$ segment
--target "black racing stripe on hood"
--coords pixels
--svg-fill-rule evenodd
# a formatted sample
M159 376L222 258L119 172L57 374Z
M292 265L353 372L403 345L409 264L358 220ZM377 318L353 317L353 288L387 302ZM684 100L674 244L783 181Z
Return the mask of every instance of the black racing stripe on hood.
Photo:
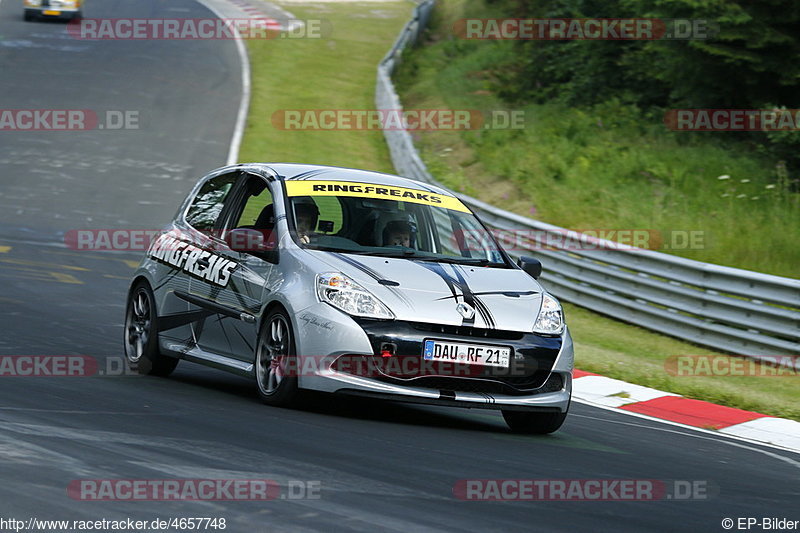
M385 278L378 273L378 272L364 264L339 252L331 252L334 256L343 261L360 270L377 281Z
M345 262L358 269L377 281L385 280L385 277L370 267L356 260L341 253L335 252L331 252L335 257ZM413 309L412 302L398 289L391 286L383 285L399 299L405 303L408 307Z
M451 292L453 298L457 300L460 295L455 289L456 285L455 280L450 277L438 263L419 262L413 261L416 264L438 275L446 284Z
M490 310L486 304L481 300L475 297L474 302L475 308L480 312L482 317L486 323L488 327L492 329L496 329L496 323Z
M496 326L494 319L487 305L474 293L470 289L465 276L458 265L453 264L451 266L455 274L462 286L465 296L465 300L477 310L488 327L494 329Z
M476 309L482 310L482 315L486 315L485 317L486 321L486 325L493 329L497 329L497 323L494 318L492 311L489 307L483 300L479 298L477 293L473 293L472 296L474 298L475 302Z
M456 277L454 281L461 291L465 302L478 312L483 320L488 325L489 321L484 309L477 303L474 295L465 280L464 276L459 271L455 265L450 265ZM474 322L474 316L473 318L473 324Z
M438 275L446 284L451 292L454 299L457 303L460 296L467 304L474 307L474 304L471 292L466 284L451 276L445 271L442 265L438 263L434 263L418 261L412 261L416 264ZM474 325L474 317L469 319L463 318L462 325L470 326ZM455 290L458 288L460 293Z

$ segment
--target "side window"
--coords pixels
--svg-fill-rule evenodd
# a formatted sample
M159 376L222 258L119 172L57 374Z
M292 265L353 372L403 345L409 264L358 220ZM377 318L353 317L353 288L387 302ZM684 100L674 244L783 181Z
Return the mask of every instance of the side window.
M274 224L274 208L272 195L267 187L257 192L253 191L246 197L243 210L237 221L233 226L235 228L271 229Z
M186 215L187 222L197 229L204 231L213 229L215 223L223 207L227 197L238 177L239 173L234 173L218 176L208 181L203 185L190 206Z

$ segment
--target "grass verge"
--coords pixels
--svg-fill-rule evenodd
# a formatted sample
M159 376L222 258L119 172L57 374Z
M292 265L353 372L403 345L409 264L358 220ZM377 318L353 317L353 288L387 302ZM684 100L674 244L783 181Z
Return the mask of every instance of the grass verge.
M247 46L252 68L252 95L248 120L239 159L243 161L276 162L293 162L362 168L392 173L393 169L382 133L375 130L285 130L279 116L285 110L374 109L374 87L377 65L409 17L413 6L408 2L382 2L378 3L355 3L285 4L286 8L298 19L322 19L331 32L322 38L282 38L266 40L248 40Z
M247 42L252 68L253 94L247 128L240 156L241 161L292 161L347 166L392 172L392 167L382 134L376 131L283 131L273 126L272 117L275 112L288 109L373 109L375 68L410 14L411 5L406 2L370 4L291 4L286 6L297 18L324 18L332 23L333 33L330 39L296 39ZM682 378L665 373L664 360L667 355L712 354L706 350L597 315L575 306L566 305L565 309L576 345L577 363L580 368L616 378L722 404L800 420L800 389L796 385L797 378ZM500 204L504 194L516 199L519 193L512 181L497 179L487 188L494 196L490 198ZM476 157L466 144L450 134L453 158ZM436 78L428 72L418 80L422 86L434 87ZM450 181L454 188L475 186L470 178L461 183ZM524 207L526 200L516 200Z

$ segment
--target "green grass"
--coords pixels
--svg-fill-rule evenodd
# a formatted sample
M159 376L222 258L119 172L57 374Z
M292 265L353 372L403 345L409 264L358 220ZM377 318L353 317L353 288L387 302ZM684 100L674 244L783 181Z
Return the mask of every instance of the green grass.
M377 64L389 48L409 16L413 6L407 2L289 5L284 6L296 17L302 19L322 19L331 32L323 38L249 40L247 44L251 61L253 91L248 122L239 161L297 162L360 168L389 172L393 170L382 132L374 130L346 130L324 131L280 129L273 124L273 116L283 110L322 109L374 109L374 84Z
M276 110L288 109L373 108L375 66L391 45L412 9L408 2L373 4L286 5L299 18L323 18L330 21L334 29L333 39L253 41L248 43L253 73L253 95L247 129L240 157L240 161L294 161L357 167L392 172L393 168L381 133L376 131L338 131L334 132L284 131L272 127L271 116ZM800 420L800 391L794 378L686 378L671 376L664 371L664 360L668 355L705 354L709 351L606 318L567 304L565 310L575 342L578 366L585 370L702 399ZM451 184L465 189L478 185L490 189L484 196L500 202L506 194L522 214L528 214L525 200L512 180L496 177L479 182L467 178L465 173L451 176ZM452 151L442 153L455 160L472 157L474 165L482 165L478 156L458 135L448 134L444 137ZM441 89L434 91L440 79L420 61L415 97L419 102L424 93L420 87L440 95ZM440 162L437 168L445 170L448 166Z
M650 113L613 101L583 109L555 103L519 106L525 114L525 129L486 129L457 133L444 131L419 133L417 142L430 169L448 185L512 211L564 227L584 229L641 229L656 230L648 247L697 260L785 276L800 278L800 196L787 190L785 170L775 162L732 141L734 133L691 133L667 131L661 113ZM514 42L462 41L448 37L453 21L463 17L502 16L476 1L448 0L438 3L428 45L411 52L397 77L406 108L509 109L494 93L497 65L503 65ZM684 231L698 231L701 239L692 247L683 247L679 238Z

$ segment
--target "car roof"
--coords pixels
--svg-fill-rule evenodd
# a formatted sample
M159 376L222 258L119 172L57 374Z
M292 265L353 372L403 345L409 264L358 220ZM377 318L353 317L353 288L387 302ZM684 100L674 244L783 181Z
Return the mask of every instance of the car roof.
M344 181L382 185L417 189L444 195L452 196L451 192L436 186L415 180L378 172L339 167L286 163L256 163L245 166L252 167L266 167L279 175L286 181L315 180L336 181Z

